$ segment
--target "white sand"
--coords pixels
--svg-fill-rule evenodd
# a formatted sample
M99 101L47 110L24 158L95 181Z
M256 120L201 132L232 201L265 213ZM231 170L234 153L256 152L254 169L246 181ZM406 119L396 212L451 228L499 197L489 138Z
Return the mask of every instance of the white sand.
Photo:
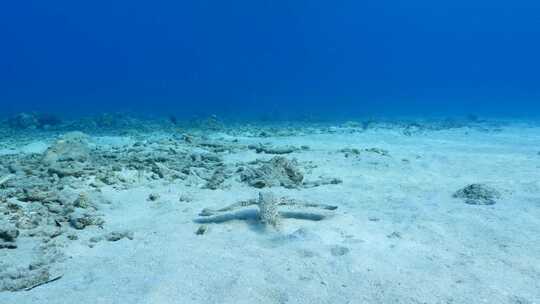
M351 134L332 134L262 139L277 144L309 145L311 150L292 154L301 161L311 161L318 166L305 177L311 180L321 176L342 178L345 183L300 190L272 189L280 195L340 206L333 216L321 221L284 219L281 231L263 227L255 222L255 211L240 212L239 219L221 223L209 224L209 231L203 236L196 235L198 212L205 207L221 207L239 200L256 197L257 190L237 183L229 190L206 190L161 182L125 191L107 189L103 192L113 204L102 206L108 230L125 228L134 232L134 240L123 239L117 242L100 242L93 249L85 245L84 236L64 249L70 258L63 263L64 275L62 279L29 291L0 293L0 303L78 303L183 303L517 303L540 303L540 154L540 128L514 126L497 133L487 133L465 128L406 137L397 131L382 130ZM503 198L491 206L468 205L452 197L454 191L477 181L491 185L502 191ZM363 149L375 147L389 150L390 157L368 154L357 159L344 157L338 150L346 147ZM251 160L262 156L250 151L226 156L227 161ZM125 141L117 138L101 139L102 144L114 145ZM149 193L160 193L161 197L157 202L146 201ZM179 202L181 193L193 196L193 202ZM256 143L262 140L243 138L242 143Z

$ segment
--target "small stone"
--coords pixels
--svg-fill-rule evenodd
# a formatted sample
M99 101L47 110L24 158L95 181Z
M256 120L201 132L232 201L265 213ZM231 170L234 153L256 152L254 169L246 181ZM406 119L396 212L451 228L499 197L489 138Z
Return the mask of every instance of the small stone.
M199 226L199 227L195 233L197 235L201 235L205 234L208 230L208 226L206 225L203 225Z
M38 260L40 261L36 261L29 264L28 268L30 271L39 269L46 265L47 263L43 260Z
M10 225L2 225L4 226L0 227L0 239L1 239L7 242L15 242L16 239L19 235L19 230L14 227Z
M393 231L395 232L390 233L392 234L387 235L387 238L394 239L401 239L402 237L401 233L397 232Z
M378 154L382 156L390 156L389 151L385 150L386 149L376 148L369 148L364 150L364 151L367 152Z
M311 258L315 256L315 252L312 251L307 249L302 249L298 251L298 254L303 258Z
M153 202L157 201L160 197L160 195L156 193L151 193L148 198L148 200Z
M133 240L133 233L129 231L119 231L121 232L116 231L110 233L105 236L106 240L111 242L115 242L120 240L126 238L130 240Z
M342 256L348 253L349 253L350 249L346 247L342 246L333 246L330 250L332 255L335 256Z
M349 157L351 155L358 155L362 152L359 149L355 148L344 148L338 151L345 154L345 157Z
M16 249L17 247L18 246L14 243L10 242L0 242L0 249Z
M179 201L182 202L190 202L194 199L192 197L186 194L182 194L181 196L180 194Z

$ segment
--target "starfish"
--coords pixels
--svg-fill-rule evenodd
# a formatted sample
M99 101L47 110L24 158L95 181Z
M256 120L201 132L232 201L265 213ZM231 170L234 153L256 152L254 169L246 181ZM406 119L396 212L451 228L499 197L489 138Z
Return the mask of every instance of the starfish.
M282 206L304 208L314 208L326 210L335 210L339 207L330 205L309 203L302 202L294 199L284 198L277 198L272 192L260 192L258 199L252 199L241 201L220 209L211 209L207 208L203 209L199 215L204 217L216 215L255 205L259 207L259 218L262 223L271 225L275 227L279 225L281 217L278 210L278 207Z

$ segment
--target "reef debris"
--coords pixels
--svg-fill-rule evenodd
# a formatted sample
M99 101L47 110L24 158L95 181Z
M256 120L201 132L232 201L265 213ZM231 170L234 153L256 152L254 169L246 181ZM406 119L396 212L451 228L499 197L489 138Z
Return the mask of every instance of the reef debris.
M249 144L248 149L253 150L257 153L272 154L279 155L288 154L302 150L302 148L300 148L293 146L289 146L277 147L271 146L273 145L258 143L260 144L254 145L250 145ZM304 149L308 149L306 146Z
M13 178L13 175L9 174L10 175L7 175L3 177L0 178L0 186L4 185L5 184L11 179Z
M240 171L240 175L241 181L246 183L251 186L257 188L261 188L277 186L281 186L287 188L297 188L301 186L305 175L300 171L298 161L295 159L290 160L281 156L277 156L266 162L261 160L262 164L258 167L254 168L250 166L243 167Z
M62 122L62 120L56 116L51 114L41 113L37 113L34 112L30 113L20 113L13 116L9 118L7 122L9 127L12 129L22 130L33 129L45 129L56 126L60 125Z

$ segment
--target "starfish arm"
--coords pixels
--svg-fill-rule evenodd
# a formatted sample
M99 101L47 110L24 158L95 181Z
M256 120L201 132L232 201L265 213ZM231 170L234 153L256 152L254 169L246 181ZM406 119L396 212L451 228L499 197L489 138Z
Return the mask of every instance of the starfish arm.
M291 199L287 199L289 200L283 200L278 204L281 206L295 207L304 208L314 208L326 210L335 210L339 207L336 206L323 204L307 203Z
M258 201L254 199L250 199L252 200L240 201L238 202L225 207L220 209L214 209L206 208L201 211L199 215L202 216L210 216L221 213L227 212L254 205L258 205Z

